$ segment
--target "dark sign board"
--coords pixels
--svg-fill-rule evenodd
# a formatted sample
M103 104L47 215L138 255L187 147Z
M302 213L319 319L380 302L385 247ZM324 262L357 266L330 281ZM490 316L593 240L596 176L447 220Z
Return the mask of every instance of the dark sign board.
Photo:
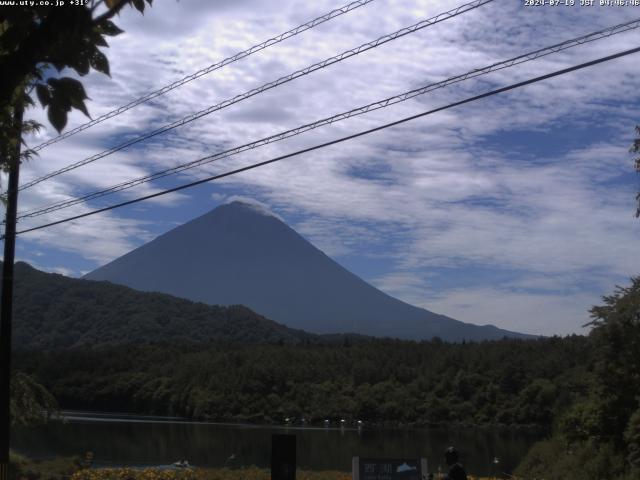
M352 474L354 480L426 480L428 477L426 459L375 459L355 457L353 459Z
M295 480L296 476L296 439L295 435L279 434L272 434L271 463L271 480Z

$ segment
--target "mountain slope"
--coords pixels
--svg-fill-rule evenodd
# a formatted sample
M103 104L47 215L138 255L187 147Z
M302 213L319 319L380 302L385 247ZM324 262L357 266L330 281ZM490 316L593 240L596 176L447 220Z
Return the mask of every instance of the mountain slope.
M13 342L18 349L53 350L80 347L92 348L119 345L137 345L157 343L185 344L215 342L227 342L247 344L270 343L321 343L320 339L308 333L291 329L264 318L243 306L220 307L196 303L164 294L139 292L130 288L103 282L92 282L39 271L19 261L15 274Z
M239 201L222 206L165 234L87 275L87 279L109 281L145 291L158 291L204 303L226 305L241 304L288 326L316 333L332 333L353 332L368 335L420 340L437 336L449 341L496 339L505 336L524 336L493 327L468 324L410 305L383 293L339 265L278 219L254 206Z

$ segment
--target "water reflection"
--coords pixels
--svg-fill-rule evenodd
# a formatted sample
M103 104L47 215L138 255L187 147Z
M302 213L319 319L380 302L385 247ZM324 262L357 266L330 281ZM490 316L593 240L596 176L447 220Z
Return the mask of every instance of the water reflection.
M234 454L236 465L254 465L268 468L270 457L270 441L272 433L291 433L297 435L298 463L302 469L350 471L352 456L373 457L426 457L433 472L440 465L444 468L442 453L447 446L454 444L461 453L461 459L470 472L482 475L511 471L540 434L524 430L467 428L447 429L442 428L420 429L363 429L312 427L273 427L242 425L229 425L152 420L140 417L90 419L76 416L64 424L57 423L35 429L18 429L13 434L12 447L19 452L38 458L79 455L91 450L98 465L154 465L170 463L183 458L198 466L221 467ZM499 458L499 464L494 463L494 458Z

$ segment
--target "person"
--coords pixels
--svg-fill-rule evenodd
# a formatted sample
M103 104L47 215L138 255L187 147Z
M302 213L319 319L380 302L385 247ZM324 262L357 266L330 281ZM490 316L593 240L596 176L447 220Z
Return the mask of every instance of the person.
M467 480L466 472L462 464L458 462L459 456L458 451L452 446L448 447L444 453L446 462L449 467L449 471L445 477L445 480Z

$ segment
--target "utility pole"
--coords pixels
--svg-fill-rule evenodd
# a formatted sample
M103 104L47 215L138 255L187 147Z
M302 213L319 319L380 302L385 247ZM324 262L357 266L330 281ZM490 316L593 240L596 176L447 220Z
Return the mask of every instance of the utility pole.
M14 264L15 253L16 223L22 131L22 125L24 108L22 95L17 95L13 118L14 118L13 127L16 144L8 159L9 175L7 193L6 216L4 239L4 250L2 278L2 290L0 302L0 480L9 480L10 418L10 383L12 346L11 342Z

